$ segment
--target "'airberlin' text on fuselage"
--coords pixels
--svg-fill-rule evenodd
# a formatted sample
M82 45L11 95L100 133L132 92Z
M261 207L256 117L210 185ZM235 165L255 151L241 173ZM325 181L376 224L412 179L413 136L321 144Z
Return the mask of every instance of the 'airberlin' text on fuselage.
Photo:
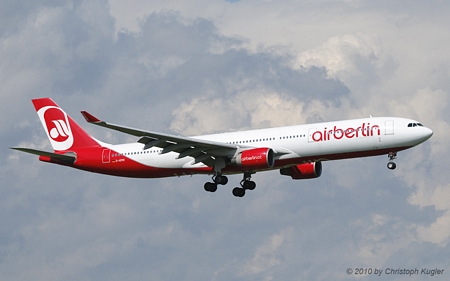
M334 139L339 140L343 138L349 138L347 139L362 137L367 137L374 136L374 133L380 135L380 127L377 125L370 126L370 123L364 123L359 127L355 128L351 128L341 129L336 126L332 129L328 130L326 126L322 131L317 131L312 134L312 140L316 142L332 140Z

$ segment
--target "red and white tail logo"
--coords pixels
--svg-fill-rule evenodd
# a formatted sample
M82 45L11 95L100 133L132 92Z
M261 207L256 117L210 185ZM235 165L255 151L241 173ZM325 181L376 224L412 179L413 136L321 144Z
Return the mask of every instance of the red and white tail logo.
M52 122L54 123L55 127L56 128L51 129L50 132L50 136L56 141L64 141L69 137L70 133L69 129L67 125L64 121L65 120L53 120ZM64 139L60 140L58 139L62 137Z
M66 113L58 107L52 106L46 106L37 111L39 117L46 130L46 132L55 151L56 150L66 150L72 147L74 139L70 126L70 122Z
M49 98L39 98L32 100L34 106L53 148L55 151L64 152L70 149L72 152L81 147L100 147L99 143L85 131L52 100Z

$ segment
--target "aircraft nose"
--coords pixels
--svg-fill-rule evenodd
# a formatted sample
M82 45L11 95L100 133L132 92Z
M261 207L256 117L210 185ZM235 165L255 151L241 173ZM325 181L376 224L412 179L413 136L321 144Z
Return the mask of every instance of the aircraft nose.
M429 139L433 134L433 131L430 129L426 127L424 127L423 130L424 140L425 140Z

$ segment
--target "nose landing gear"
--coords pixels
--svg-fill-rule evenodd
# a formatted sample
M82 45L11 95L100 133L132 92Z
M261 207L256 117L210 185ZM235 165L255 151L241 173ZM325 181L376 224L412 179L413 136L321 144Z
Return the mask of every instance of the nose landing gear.
M395 152L389 152L388 157L389 157L389 161L387 165L387 167L388 169L393 170L396 168L396 164L392 161L395 159L396 159L397 153Z
M394 170L396 168L396 164L393 162L389 162L387 165L388 169Z

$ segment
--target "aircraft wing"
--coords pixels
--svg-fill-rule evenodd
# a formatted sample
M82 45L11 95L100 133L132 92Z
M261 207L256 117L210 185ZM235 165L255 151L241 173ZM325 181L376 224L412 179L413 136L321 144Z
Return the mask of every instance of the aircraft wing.
M231 158L236 152L239 147L235 145L226 143L203 140L190 137L177 136L155 132L142 130L108 123L97 118L91 114L85 111L81 111L82 116L83 115L87 122L135 136L140 137L138 142L144 144L144 150L153 147L163 148L162 154L171 152L175 152L179 153L178 158L183 158L189 156L194 158L196 163L201 162L209 166L214 166L215 160L218 157L227 157Z

